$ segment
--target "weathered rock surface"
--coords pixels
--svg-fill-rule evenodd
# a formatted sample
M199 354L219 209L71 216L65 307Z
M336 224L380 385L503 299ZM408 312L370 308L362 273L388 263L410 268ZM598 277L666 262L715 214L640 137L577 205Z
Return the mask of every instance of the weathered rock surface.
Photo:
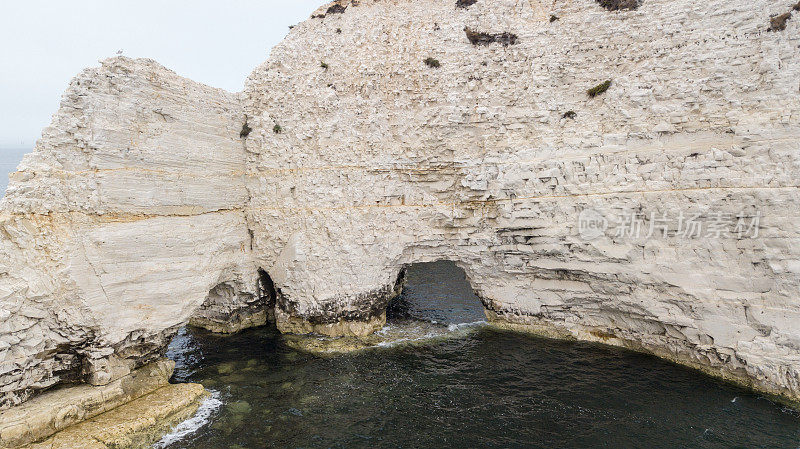
M282 289L278 307L288 316L324 324L348 315L364 322L379 316L381 292L390 290L401 267L412 262L451 259L459 262L495 319L524 324L550 334L624 345L647 351L784 396L800 398L800 259L797 180L800 174L800 36L791 20L782 33L766 32L770 16L789 7L768 2L683 2L650 0L631 11L609 12L595 1L559 2L476 1L462 9L453 2L418 1L404 2L341 2L345 12L299 24L249 79L243 98L253 131L247 140L250 202L246 212L254 237L253 255ZM590 241L579 234L578 217L585 208L613 214L634 213L644 231L638 237L610 231ZM719 235L683 237L680 213L713 227L716 217L740 217L750 225L758 217L758 238L736 234L734 222ZM612 79L609 89L592 97L586 91ZM659 234L661 217L670 217L666 236ZM498 39L470 40L470 31ZM440 62L438 69L423 62L428 56ZM651 223L657 232L646 239Z
M201 384L176 384L165 386L143 397L64 430L41 442L28 445L24 449L143 449L150 447L178 424L194 415L208 394Z
M168 381L173 372L174 362L167 360L160 360L144 367L107 385L101 386L82 385L58 389L38 396L22 405L3 412L0 416L0 448L11 448L45 440L52 435L87 420L168 386ZM149 415L143 413L142 418Z
M800 399L800 185L800 38L797 21L788 20L783 31L767 32L771 17L792 7L764 0L750 2L649 0L611 12L598 2L487 1L366 1L328 4L293 31L250 76L243 94L230 94L183 79L150 61L115 58L75 78L53 123L13 177L2 206L0 252L0 403L11 406L25 400L31 393L71 379L107 383L159 355L177 327L192 320L215 330L231 331L264 321L259 314L274 302L277 324L283 331L363 335L379 327L404 265L449 258L463 267L493 320L554 336L594 340L646 351L791 399ZM644 233L626 232L623 222L589 238L580 232L579 217L587 209L606 217L631 216ZM700 234L686 233L687 217L706 226ZM609 88L591 97L586 91L608 80Z
M238 297L255 298L257 274L249 256L250 238L242 209L249 198L244 186L245 154L239 134L244 118L237 96L178 77L152 61L117 58L79 74L71 83L50 127L46 128L33 153L26 156L11 181L0 211L0 407L21 403L32 393L60 383L88 378L95 384L107 383L158 357L176 330L188 321L217 285L234 285Z

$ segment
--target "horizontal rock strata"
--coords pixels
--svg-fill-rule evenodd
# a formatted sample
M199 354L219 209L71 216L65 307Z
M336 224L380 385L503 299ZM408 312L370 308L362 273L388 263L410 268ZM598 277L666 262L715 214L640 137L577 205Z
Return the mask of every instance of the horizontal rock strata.
M799 210L800 148L799 41L796 22L780 34L765 31L770 16L787 8L764 0L740 4L720 0L700 3L651 0L609 10L598 2L440 2L420 0L408 2L341 2L343 14L320 16L296 26L248 80L243 103L252 131L247 140L249 206L245 209L253 234L253 257L274 277L295 320L324 323L346 316L376 316L364 295L390 288L403 265L446 258L459 262L490 312L506 321L546 327L555 335L623 344L688 364L787 398L800 398ZM584 210L597 211L610 225L603 234L584 239L578 221ZM688 216L704 224L702 235L687 235L685 226ZM757 233L736 232L737 218L751 225L758 216ZM632 215L643 232L626 231L620 219ZM706 234L726 216L725 232ZM514 39L476 39L476 34Z
M194 415L201 403L209 395L201 384L177 384L165 386L141 398L62 431L44 441L27 446L22 449L144 449L149 448L176 425Z
M101 386L82 385L58 389L36 397L22 405L2 412L0 416L0 448L14 448L24 446L30 443L42 441L56 433L144 396L166 387L174 368L174 362L167 360L160 360L144 367L107 385Z
M33 153L26 155L10 183L0 211L0 408L17 404L39 391L60 383L87 380L95 384L107 383L161 356L172 335L190 319L214 289L221 285L234 286L234 299L256 297L256 273L250 258L250 237L242 209L249 198L243 182L246 155L238 135L245 119L237 96L178 77L152 61L117 58L80 74L72 81L50 126L46 128Z
M231 94L184 79L149 60L111 59L73 79L53 122L12 178L0 215L0 408L14 406L53 386L66 382L111 383L161 356L170 337L188 321L225 333L265 322L272 311L284 332L365 335L383 325L385 308L406 265L449 258L463 268L493 320L554 336L599 341L653 353L791 400L800 399L800 94L800 22L789 19L781 31L767 31L770 18L792 7L765 0L747 2L651 0L628 2L348 1L326 5L293 31L250 76L242 94ZM687 228L690 222L704 226L699 233Z

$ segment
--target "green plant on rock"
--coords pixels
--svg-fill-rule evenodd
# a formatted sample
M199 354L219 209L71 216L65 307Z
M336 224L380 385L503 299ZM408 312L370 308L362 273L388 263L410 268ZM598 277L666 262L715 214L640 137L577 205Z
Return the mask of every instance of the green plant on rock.
M604 82L588 90L587 92L588 96L593 98L607 91L612 83L611 79Z
M464 30L468 39L472 45L480 45L487 46L494 43L499 43L505 46L514 45L518 43L519 39L517 35L509 32L506 32L493 34L482 32L478 32L465 26Z
M320 67L326 70L329 68L329 65L325 62L324 61L320 63Z
M240 132L240 138L244 138L243 139L247 138L252 130L252 129L249 125L247 119L247 117L245 117L245 122Z
M438 68L442 65L440 63L437 59L430 57L429 57L424 60L424 63L429 67L434 68Z
M279 124L275 124L273 128L273 132L276 134L278 134L282 133L283 129Z

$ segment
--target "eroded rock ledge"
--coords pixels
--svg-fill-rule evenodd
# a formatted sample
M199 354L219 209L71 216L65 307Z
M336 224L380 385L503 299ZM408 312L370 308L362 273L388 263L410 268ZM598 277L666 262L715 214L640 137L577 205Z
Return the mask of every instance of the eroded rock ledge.
M56 385L80 381L107 385L158 358L176 329L190 321L224 333L265 322L272 310L282 331L361 336L380 327L404 265L447 258L459 262L493 318L557 336L602 341L654 353L792 400L800 399L800 194L800 95L800 35L792 19L781 32L766 32L771 15L786 12L767 0L749 2L649 0L610 11L594 0L557 4L415 0L404 2L335 2L296 27L249 78L243 93L233 94L185 80L150 60L111 59L73 79L53 122L12 177L0 214L0 409L16 405ZM718 217L758 218L757 233L686 237L673 224L657 237L607 232L586 239L577 224L585 209L608 217L633 212L647 228L660 217L695 216L708 224ZM516 39L474 46L464 29Z
M192 415L206 393L202 386L195 384L170 385L168 381L174 369L174 362L167 360L159 360L104 386L82 385L58 389L39 396L20 406L4 411L0 417L0 448L69 448L142 447L156 439L158 434Z
M201 405L203 400L209 396L201 384L176 384L165 386L149 394L107 412L68 428L41 442L25 446L24 449L148 449L178 424L192 417Z

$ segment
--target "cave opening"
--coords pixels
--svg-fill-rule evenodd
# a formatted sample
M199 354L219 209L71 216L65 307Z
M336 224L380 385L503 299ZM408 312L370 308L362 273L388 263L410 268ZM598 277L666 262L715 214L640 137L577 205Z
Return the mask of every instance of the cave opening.
M248 341L253 339L262 342L254 347L244 346L236 348L234 343L229 350L237 353L257 355L259 359L269 359L278 348L278 332L275 324L274 309L281 292L267 271L259 267L257 274L255 285L247 288L247 292L238 291L236 282L224 282L212 288L209 294L210 298L223 298L225 301L206 301L195 313L186 325L179 328L166 347L165 356L176 363L172 382L186 382L204 366L223 360L231 354L218 351L218 345L224 342Z
M229 280L219 283L210 290L204 302L191 316L188 324L218 333L234 333L249 328L262 326L274 322L274 310L276 301L280 294L269 274L263 269L258 269L256 279L253 284L239 280Z
M274 321L274 309L278 294L278 290L275 286L274 282L268 273L264 269L260 268L258 270L258 279L257 292L259 299L271 316L269 321Z
M434 262L416 263L406 266L402 293L390 302L387 309L387 320L389 324L405 321L427 321L440 324L453 325L485 321L484 306L471 285L463 269L451 260L439 260Z

